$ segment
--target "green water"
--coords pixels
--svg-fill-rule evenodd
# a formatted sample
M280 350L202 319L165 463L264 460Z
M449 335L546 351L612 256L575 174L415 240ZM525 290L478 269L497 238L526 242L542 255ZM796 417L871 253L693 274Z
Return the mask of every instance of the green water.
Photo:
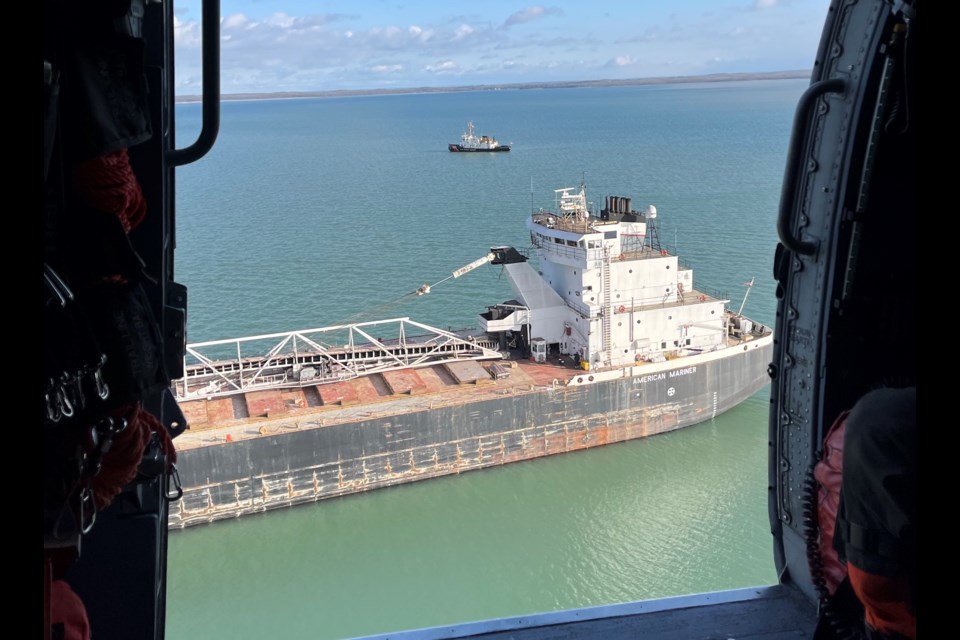
M173 532L170 540L168 634L173 639L256 638L266 637L332 639L554 610L775 583L775 577L766 511L766 390L741 405L710 422L670 434L394 488Z

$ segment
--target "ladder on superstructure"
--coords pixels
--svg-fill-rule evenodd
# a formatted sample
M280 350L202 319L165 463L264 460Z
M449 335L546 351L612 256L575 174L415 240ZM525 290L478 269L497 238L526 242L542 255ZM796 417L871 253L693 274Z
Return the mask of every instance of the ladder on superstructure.
M601 319L601 323L603 346L603 351L606 361L604 365L608 366L612 363L611 344L611 326L613 311L611 295L610 276L610 254L609 247L605 247L601 270L602 272L602 280L604 312Z

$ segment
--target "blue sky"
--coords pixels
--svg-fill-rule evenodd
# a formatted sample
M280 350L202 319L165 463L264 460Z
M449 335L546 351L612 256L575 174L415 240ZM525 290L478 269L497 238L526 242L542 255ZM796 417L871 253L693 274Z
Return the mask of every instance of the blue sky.
M663 2L617 0L559 1L540 4L504 0L446 1L379 0L329 1L285 0L221 0L222 93L430 87L545 81L614 79L811 69L829 2L804 0L690 0ZM175 7L176 81L178 95L200 93L200 0L178 0Z

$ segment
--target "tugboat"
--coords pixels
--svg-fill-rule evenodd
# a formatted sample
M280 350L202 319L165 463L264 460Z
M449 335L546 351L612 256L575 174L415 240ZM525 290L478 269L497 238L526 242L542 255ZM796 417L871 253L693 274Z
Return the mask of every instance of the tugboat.
M501 144L494 138L490 136L477 136L474 132L474 126L472 121L467 123L467 131L462 134L460 143L452 143L447 146L450 152L503 152L510 151L510 145Z

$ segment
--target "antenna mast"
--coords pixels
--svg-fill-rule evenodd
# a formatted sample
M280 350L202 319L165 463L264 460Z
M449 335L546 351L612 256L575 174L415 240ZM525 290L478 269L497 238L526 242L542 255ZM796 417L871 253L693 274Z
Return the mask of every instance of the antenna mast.
M754 283L755 277L752 277L750 282L744 283L747 288L744 297L737 315L741 315L750 291Z

